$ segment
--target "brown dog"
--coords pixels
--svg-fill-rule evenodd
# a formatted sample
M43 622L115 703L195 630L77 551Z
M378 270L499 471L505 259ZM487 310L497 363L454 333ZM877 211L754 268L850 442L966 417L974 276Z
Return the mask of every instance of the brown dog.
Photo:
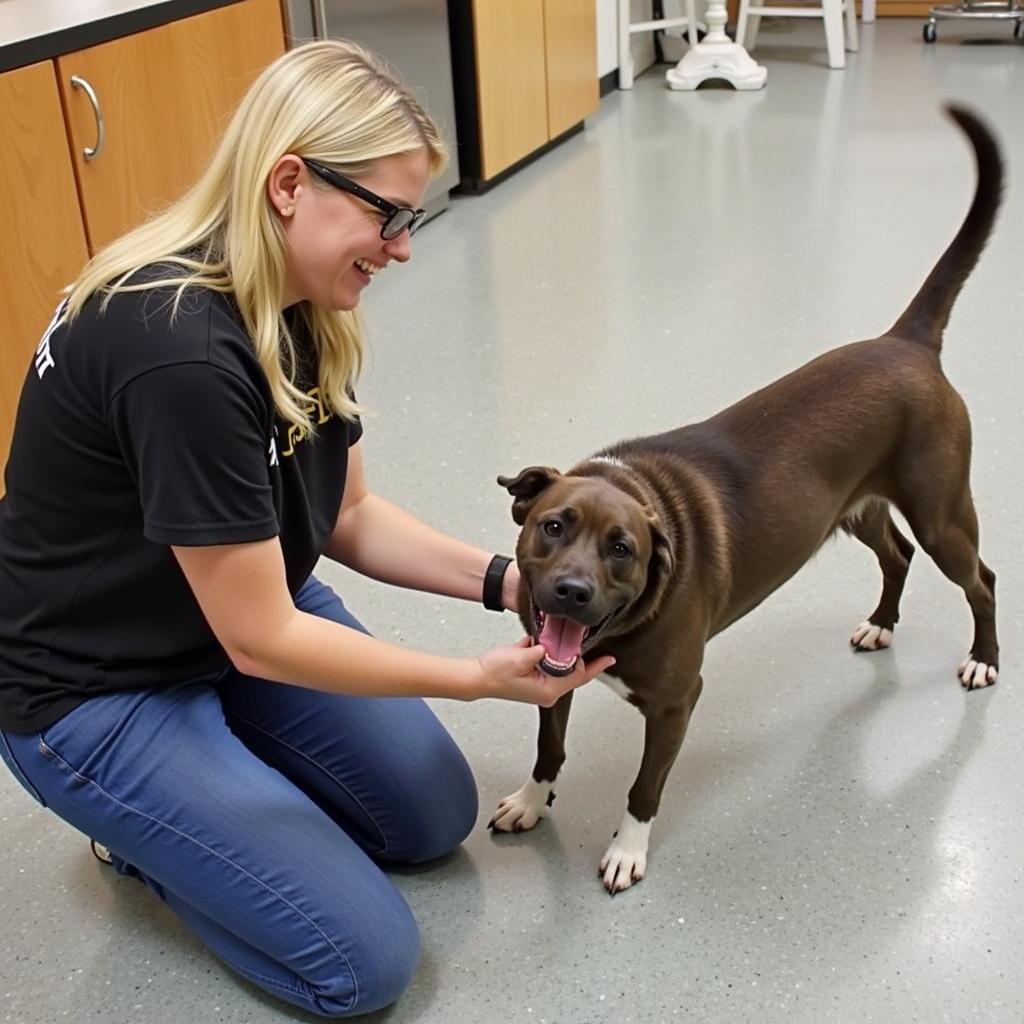
M962 227L904 314L885 336L832 350L700 424L611 446L563 475L548 467L532 467L498 482L513 495L512 517L521 527L516 556L522 573L519 607L526 629L547 651L542 667L552 675L568 674L580 656L615 655L613 688L640 710L645 719L645 750L624 818L600 865L606 890L615 894L645 876L649 831L702 686L701 669L706 641L754 608L800 568L838 528L856 536L876 553L884 578L879 606L850 638L856 650L872 650L890 645L913 547L892 522L890 504L904 515L919 543L967 597L975 623L974 644L958 671L964 688L980 688L996 682L998 657L993 573L979 560L977 523L969 486L970 426L966 407L939 367L942 335L955 299L986 243L1000 202L1002 167L998 147L986 127L964 110L947 108L974 148L979 175L974 200ZM541 712L537 759L531 777L520 790L501 801L490 826L498 832L530 829L553 799L553 787L565 758L564 739L573 693Z

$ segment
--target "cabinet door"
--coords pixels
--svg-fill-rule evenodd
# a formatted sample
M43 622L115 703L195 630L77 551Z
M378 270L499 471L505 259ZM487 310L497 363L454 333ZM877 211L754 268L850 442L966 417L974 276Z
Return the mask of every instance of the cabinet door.
M543 0L473 0L474 41L476 61L482 177L489 179L548 142Z
M60 57L56 60L89 243L93 252L183 192L198 176L231 112L259 70L285 50L279 0L246 0L235 4ZM86 160L83 150L96 144L97 122L86 92L71 85L72 75L85 79L95 91L105 124L105 143L98 156Z
M553 139L599 109L599 87L597 69L596 10L593 0L544 0L549 134Z
M61 289L75 278L88 256L53 63L47 61L0 74L0 222L4 229L4 243L0 248L0 466L6 463L17 403L31 356L55 310Z

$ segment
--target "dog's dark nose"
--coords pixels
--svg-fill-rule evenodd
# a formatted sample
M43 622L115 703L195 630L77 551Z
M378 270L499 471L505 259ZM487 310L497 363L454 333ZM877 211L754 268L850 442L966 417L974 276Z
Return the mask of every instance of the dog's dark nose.
M570 614L584 610L595 594L593 585L579 578L568 576L564 576L555 583L555 594L562 607Z

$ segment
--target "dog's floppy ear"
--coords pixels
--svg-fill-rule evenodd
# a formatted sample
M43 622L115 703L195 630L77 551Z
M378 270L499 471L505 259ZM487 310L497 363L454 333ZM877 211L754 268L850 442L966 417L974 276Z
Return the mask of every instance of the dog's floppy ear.
M652 542L652 552L649 570L649 578L655 576L666 577L672 574L675 568L675 556L672 544L657 517L651 515L648 520Z
M514 478L503 476L497 478L498 484L507 489L514 499L512 507L512 516L517 525L523 525L530 508L540 494L561 477L561 473L552 467L532 466L523 470Z

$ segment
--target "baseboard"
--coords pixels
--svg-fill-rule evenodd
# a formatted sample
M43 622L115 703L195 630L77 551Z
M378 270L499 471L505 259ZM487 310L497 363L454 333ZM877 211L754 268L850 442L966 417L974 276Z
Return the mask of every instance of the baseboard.
M514 164L489 179L483 179L476 175L464 175L452 191L457 194L479 195L486 192L571 137L583 131L585 122L581 121Z

